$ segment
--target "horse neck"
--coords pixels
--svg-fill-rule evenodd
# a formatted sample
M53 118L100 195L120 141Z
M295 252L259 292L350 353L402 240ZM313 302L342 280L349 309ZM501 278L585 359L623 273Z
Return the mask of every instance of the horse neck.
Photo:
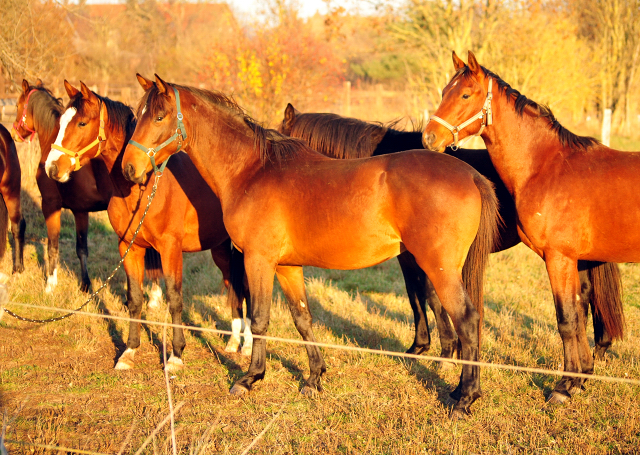
M561 146L555 134L548 126L548 119L541 117L535 117L525 112L521 115L517 113L513 102L508 100L502 95L493 98L493 125L485 129L482 136L495 168L512 196L516 196L531 177L537 174L548 160L549 155L557 151Z
M105 132L107 139L105 147L100 156L105 164L115 189L118 194L125 194L129 193L128 189L135 185L135 184L125 179L122 170L122 160L125 149L132 134L125 131L117 131L109 125ZM134 131L132 127L130 131Z
M52 144L54 143L59 131L59 124L53 130L49 132L45 132L39 131L39 127L35 129L38 134L38 137L41 153L40 163L44 164L50 152Z
M209 127L201 127L196 135L192 133L184 149L204 179L221 201L224 208L224 201L234 194L235 189L243 186L262 166L261 160L255 150L254 138L242 133L244 125L238 129L237 124L238 120L234 118L211 122L210 118L218 118L229 115L214 107L207 106L204 110L201 106L197 111L197 115L201 120L196 119L195 112L190 114L193 119L188 122L198 121L204 125L213 125Z
M376 147L373 153L373 156L381 155L415 149L422 149L422 132L408 132L389 129L385 135Z

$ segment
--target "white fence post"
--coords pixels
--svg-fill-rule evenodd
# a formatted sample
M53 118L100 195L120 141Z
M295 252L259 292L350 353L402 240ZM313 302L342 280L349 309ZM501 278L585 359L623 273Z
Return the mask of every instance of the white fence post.
M605 146L610 147L610 141L611 125L612 109L608 108L604 110L603 122L602 125L602 130L601 141Z

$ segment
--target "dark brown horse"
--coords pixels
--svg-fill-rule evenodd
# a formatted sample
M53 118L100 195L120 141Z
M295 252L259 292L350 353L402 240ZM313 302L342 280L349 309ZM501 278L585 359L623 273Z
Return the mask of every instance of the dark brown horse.
M422 131L402 131L378 123L369 123L328 113L300 113L290 103L286 108L280 131L287 135L305 140L314 149L328 156L336 158L355 158L376 156L422 147ZM425 299L434 312L443 351L441 356L450 356L448 347L455 347L455 337L446 313L441 311L441 304L424 272L415 266L415 262L409 253L405 252L398 257L404 276L410 303L414 314L416 331L414 343L407 352L417 354L428 351L430 340L425 309ZM622 300L619 271L617 264L586 261L580 260L578 265L581 287L581 300L585 306L590 304L592 310L595 342L594 356L601 360L612 341L596 308L606 305L621 308ZM498 174L487 151L447 147L444 153L451 155L469 164L494 184L503 222L500 226L500 236L494 247L494 253L505 250L521 242L517 230L517 213L513 199ZM596 302L603 298L611 299L610 303Z
M221 202L225 225L235 245L244 252L244 261L252 301L251 330L254 335L264 335L268 327L274 273L278 276L297 328L305 341L314 341L302 269L304 265L338 269L352 269L370 266L396 256L405 250L412 253L417 263L428 275L461 340L461 358L470 360L478 358L484 266L497 231L497 203L490 183L469 166L446 155L415 151L359 160L335 160L313 151L302 142L262 128L246 115L233 101L221 94L166 83L156 76L155 83L140 79L147 91L140 104L137 127L123 157L124 176L134 181L143 181L150 170L183 147ZM478 367L465 365L454 396L459 399L451 414L455 417L462 415L481 394ZM266 341L258 338L254 344L249 372L231 388L231 394L244 395L265 373ZM321 389L320 378L326 368L319 347L307 346L311 373L301 392L311 394Z
M37 132L40 145L41 155L36 175L36 181L42 197L42 210L47 228L48 244L48 259L46 292L51 292L57 284L57 271L59 252L60 220L62 207L70 209L74 215L76 228L76 251L81 267L81 289L86 292L92 288L87 269L88 251L87 237L90 212L106 210L113 191L108 172L103 162L99 160L92 161L90 166L85 167L64 184L52 180L46 174L44 165L59 130L59 120L63 110L62 102L41 85L33 86L23 79L22 92L17 103L17 117L13 127L14 139L21 141L29 135L31 140Z
M11 229L14 242L12 255L13 263L13 273L20 273L24 271L23 255L26 225L21 210L21 169L15 144L11 137L10 132L0 123L0 232L0 259L4 257L6 249L9 220L11 224Z
M182 294L183 252L194 252L210 249L214 262L221 269L226 285L231 283L231 244L223 223L220 202L196 170L188 156L181 154L172 159L164 172L153 201L140 231L124 262L127 279L127 304L132 318L140 319L142 307L142 287L145 249L154 248L161 256L172 323L181 325L183 304ZM67 182L73 174L99 156L108 169L114 192L108 207L109 220L119 237L119 248L122 255L130 242L146 206L146 201L152 190L152 175L145 176L143 183L138 185L124 179L121 166L122 154L136 124L131 108L123 104L95 94L82 83L79 91L65 80L65 85L70 101L61 119L60 132L45 164L46 173L56 181ZM116 369L129 369L133 367L135 350L140 346L140 325L131 322L126 350L117 362ZM228 296L234 316L233 334L226 349L237 351L239 344L239 334L242 322L242 299L237 297L232 286ZM173 352L166 366L168 370L183 368L182 354L185 344L182 328L175 327L173 339ZM252 342L250 330L247 325L243 354L250 355Z
M640 196L636 188L640 180L640 153L620 152L604 146L592 138L577 136L560 125L548 107L542 106L526 98L493 73L478 64L470 51L468 66L453 53L456 74L443 91L443 100L425 130L422 138L426 147L442 152L449 144L470 135L481 134L496 170L515 201L518 217L518 231L522 241L545 260L555 302L558 327L564 346L564 365L567 372L593 373L593 364L585 329L586 309L581 299L578 261L640 262L640 211ZM596 300L596 311L603 320L609 334L614 338L623 337L624 319L621 306L610 305L615 299ZM550 402L561 402L582 389L584 380L562 377L549 398Z

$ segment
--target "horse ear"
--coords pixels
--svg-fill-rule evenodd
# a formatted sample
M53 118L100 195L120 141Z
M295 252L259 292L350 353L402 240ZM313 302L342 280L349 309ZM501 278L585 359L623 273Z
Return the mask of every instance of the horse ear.
M148 90L153 86L154 82L137 73L136 76L139 83L146 92Z
M35 86L38 87L43 87L44 85L43 81L39 78L36 81L36 82Z
M79 92L79 90L78 90L74 87L66 80L64 80L64 85L69 98L74 98Z
M95 94L81 81L82 82L80 82L82 95L84 99L88 101L97 102Z
M456 51L452 51L452 57L455 70L458 71L466 66L466 64L459 58L455 52Z
M156 79L156 85L160 94L167 95L169 92L169 88L168 84L161 79L157 74L154 74Z
M285 109L284 117L285 123L290 128L295 120L295 119L297 111L296 110L291 103L288 103Z
M477 74L480 70L480 66L477 61L472 51L468 51L468 65L471 71L475 74Z
M30 89L30 85L29 82L25 79L23 79L22 86L23 91L25 95L29 93Z

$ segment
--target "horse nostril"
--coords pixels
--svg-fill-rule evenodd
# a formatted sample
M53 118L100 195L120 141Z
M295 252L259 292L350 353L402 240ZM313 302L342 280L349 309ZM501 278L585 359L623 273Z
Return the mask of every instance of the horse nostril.
M423 145L426 149L430 149L436 138L434 133L432 132L428 133L427 135L426 131L424 135L423 133L422 141Z
M58 175L58 169L56 164L52 163L49 167L47 171L49 177L54 180L59 180Z
M130 181L135 181L135 170L132 164L131 165L130 163L125 166L124 171L123 173L126 179Z

